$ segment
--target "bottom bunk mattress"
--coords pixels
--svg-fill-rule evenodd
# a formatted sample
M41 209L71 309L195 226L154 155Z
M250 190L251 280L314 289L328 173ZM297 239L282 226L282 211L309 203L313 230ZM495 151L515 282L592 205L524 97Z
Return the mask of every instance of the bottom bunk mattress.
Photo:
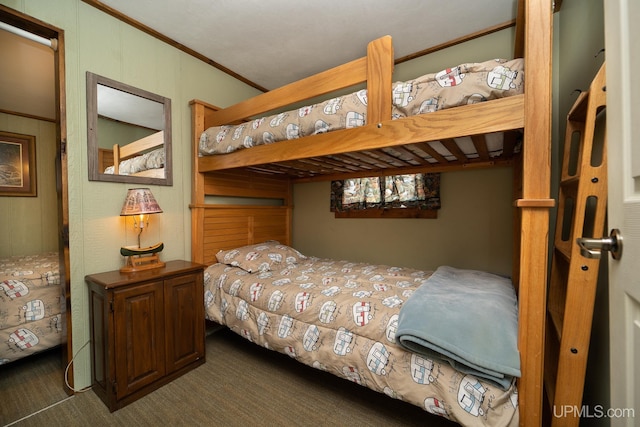
M518 424L517 389L512 378L505 387L453 367L445 360L410 350L395 340L401 311L416 290L428 282L433 273L411 269L308 257L289 247L273 241L217 253L217 262L205 270L205 306L207 319L225 325L251 342L288 355L298 361L418 406L429 412L468 426L509 426ZM447 335L446 325L438 324L431 327ZM468 319L469 330L478 327L474 319ZM491 345L492 337L480 334L480 338ZM465 306L457 306L456 310L465 317ZM497 321L495 328L497 333L505 322Z
M34 255L0 258L0 339L3 343L0 347L0 364L5 364L62 344L66 339L64 324L65 301L59 273L59 260L57 251Z

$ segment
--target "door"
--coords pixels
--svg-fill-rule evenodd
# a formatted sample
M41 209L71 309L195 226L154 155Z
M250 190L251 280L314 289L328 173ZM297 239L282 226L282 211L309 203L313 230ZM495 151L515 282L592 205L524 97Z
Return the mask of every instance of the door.
M71 318L69 233L68 184L67 153L66 147L67 139L65 65L64 45L64 30L55 27L5 6L0 4L0 21L46 39L56 39L58 48L54 51L54 74L56 113L56 155L55 162L58 221L59 247L60 257L60 278L64 285L65 295L66 317L64 321L67 335L67 341L63 348L63 354L62 367L68 366L72 363L73 353ZM71 394L75 393L73 369L61 369L62 378L66 393Z
M640 83L635 75L640 66L640 51L636 43L640 38L640 27L634 24L640 20L640 2L633 0L604 0L607 70L607 128L609 175L609 227L619 229L623 237L623 252L620 260L609 259L611 394L610 408L601 408L613 426L634 426L640 417L640 310L640 210Z
M163 377L165 373L164 297L162 281L155 281L132 286L122 290L114 290L114 358L116 385L116 399L119 400Z
M192 309L199 306L204 299L203 273L190 273L165 280L165 319L166 341L166 367L167 373L174 372L188 365L205 356L204 339L205 335L204 326L204 310Z

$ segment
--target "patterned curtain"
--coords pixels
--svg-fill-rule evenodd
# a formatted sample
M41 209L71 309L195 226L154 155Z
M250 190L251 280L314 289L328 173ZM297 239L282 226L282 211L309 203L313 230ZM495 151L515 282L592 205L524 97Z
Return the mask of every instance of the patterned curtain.
M331 190L331 212L343 212L348 210L402 208L435 209L440 209L440 173L430 173L428 174L417 174L395 175L384 177L377 177L355 178L342 181L332 181Z

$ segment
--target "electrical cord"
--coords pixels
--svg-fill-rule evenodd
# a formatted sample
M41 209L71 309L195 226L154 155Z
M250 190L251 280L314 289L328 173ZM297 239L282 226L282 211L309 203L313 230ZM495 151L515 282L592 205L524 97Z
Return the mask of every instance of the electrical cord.
M75 393L82 393L88 391L93 387L89 386L82 389L76 389L72 387L69 383L68 378L68 374L69 370L75 359L81 350L83 350L91 341L89 340L80 348L72 358L67 365L65 369L64 376L65 385L71 390Z

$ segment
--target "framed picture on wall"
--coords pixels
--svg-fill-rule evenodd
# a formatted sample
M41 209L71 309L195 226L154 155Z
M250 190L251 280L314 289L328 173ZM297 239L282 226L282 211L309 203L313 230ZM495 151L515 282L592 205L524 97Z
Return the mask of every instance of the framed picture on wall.
M33 197L37 195L36 172L35 136L0 131L0 196L29 196Z

